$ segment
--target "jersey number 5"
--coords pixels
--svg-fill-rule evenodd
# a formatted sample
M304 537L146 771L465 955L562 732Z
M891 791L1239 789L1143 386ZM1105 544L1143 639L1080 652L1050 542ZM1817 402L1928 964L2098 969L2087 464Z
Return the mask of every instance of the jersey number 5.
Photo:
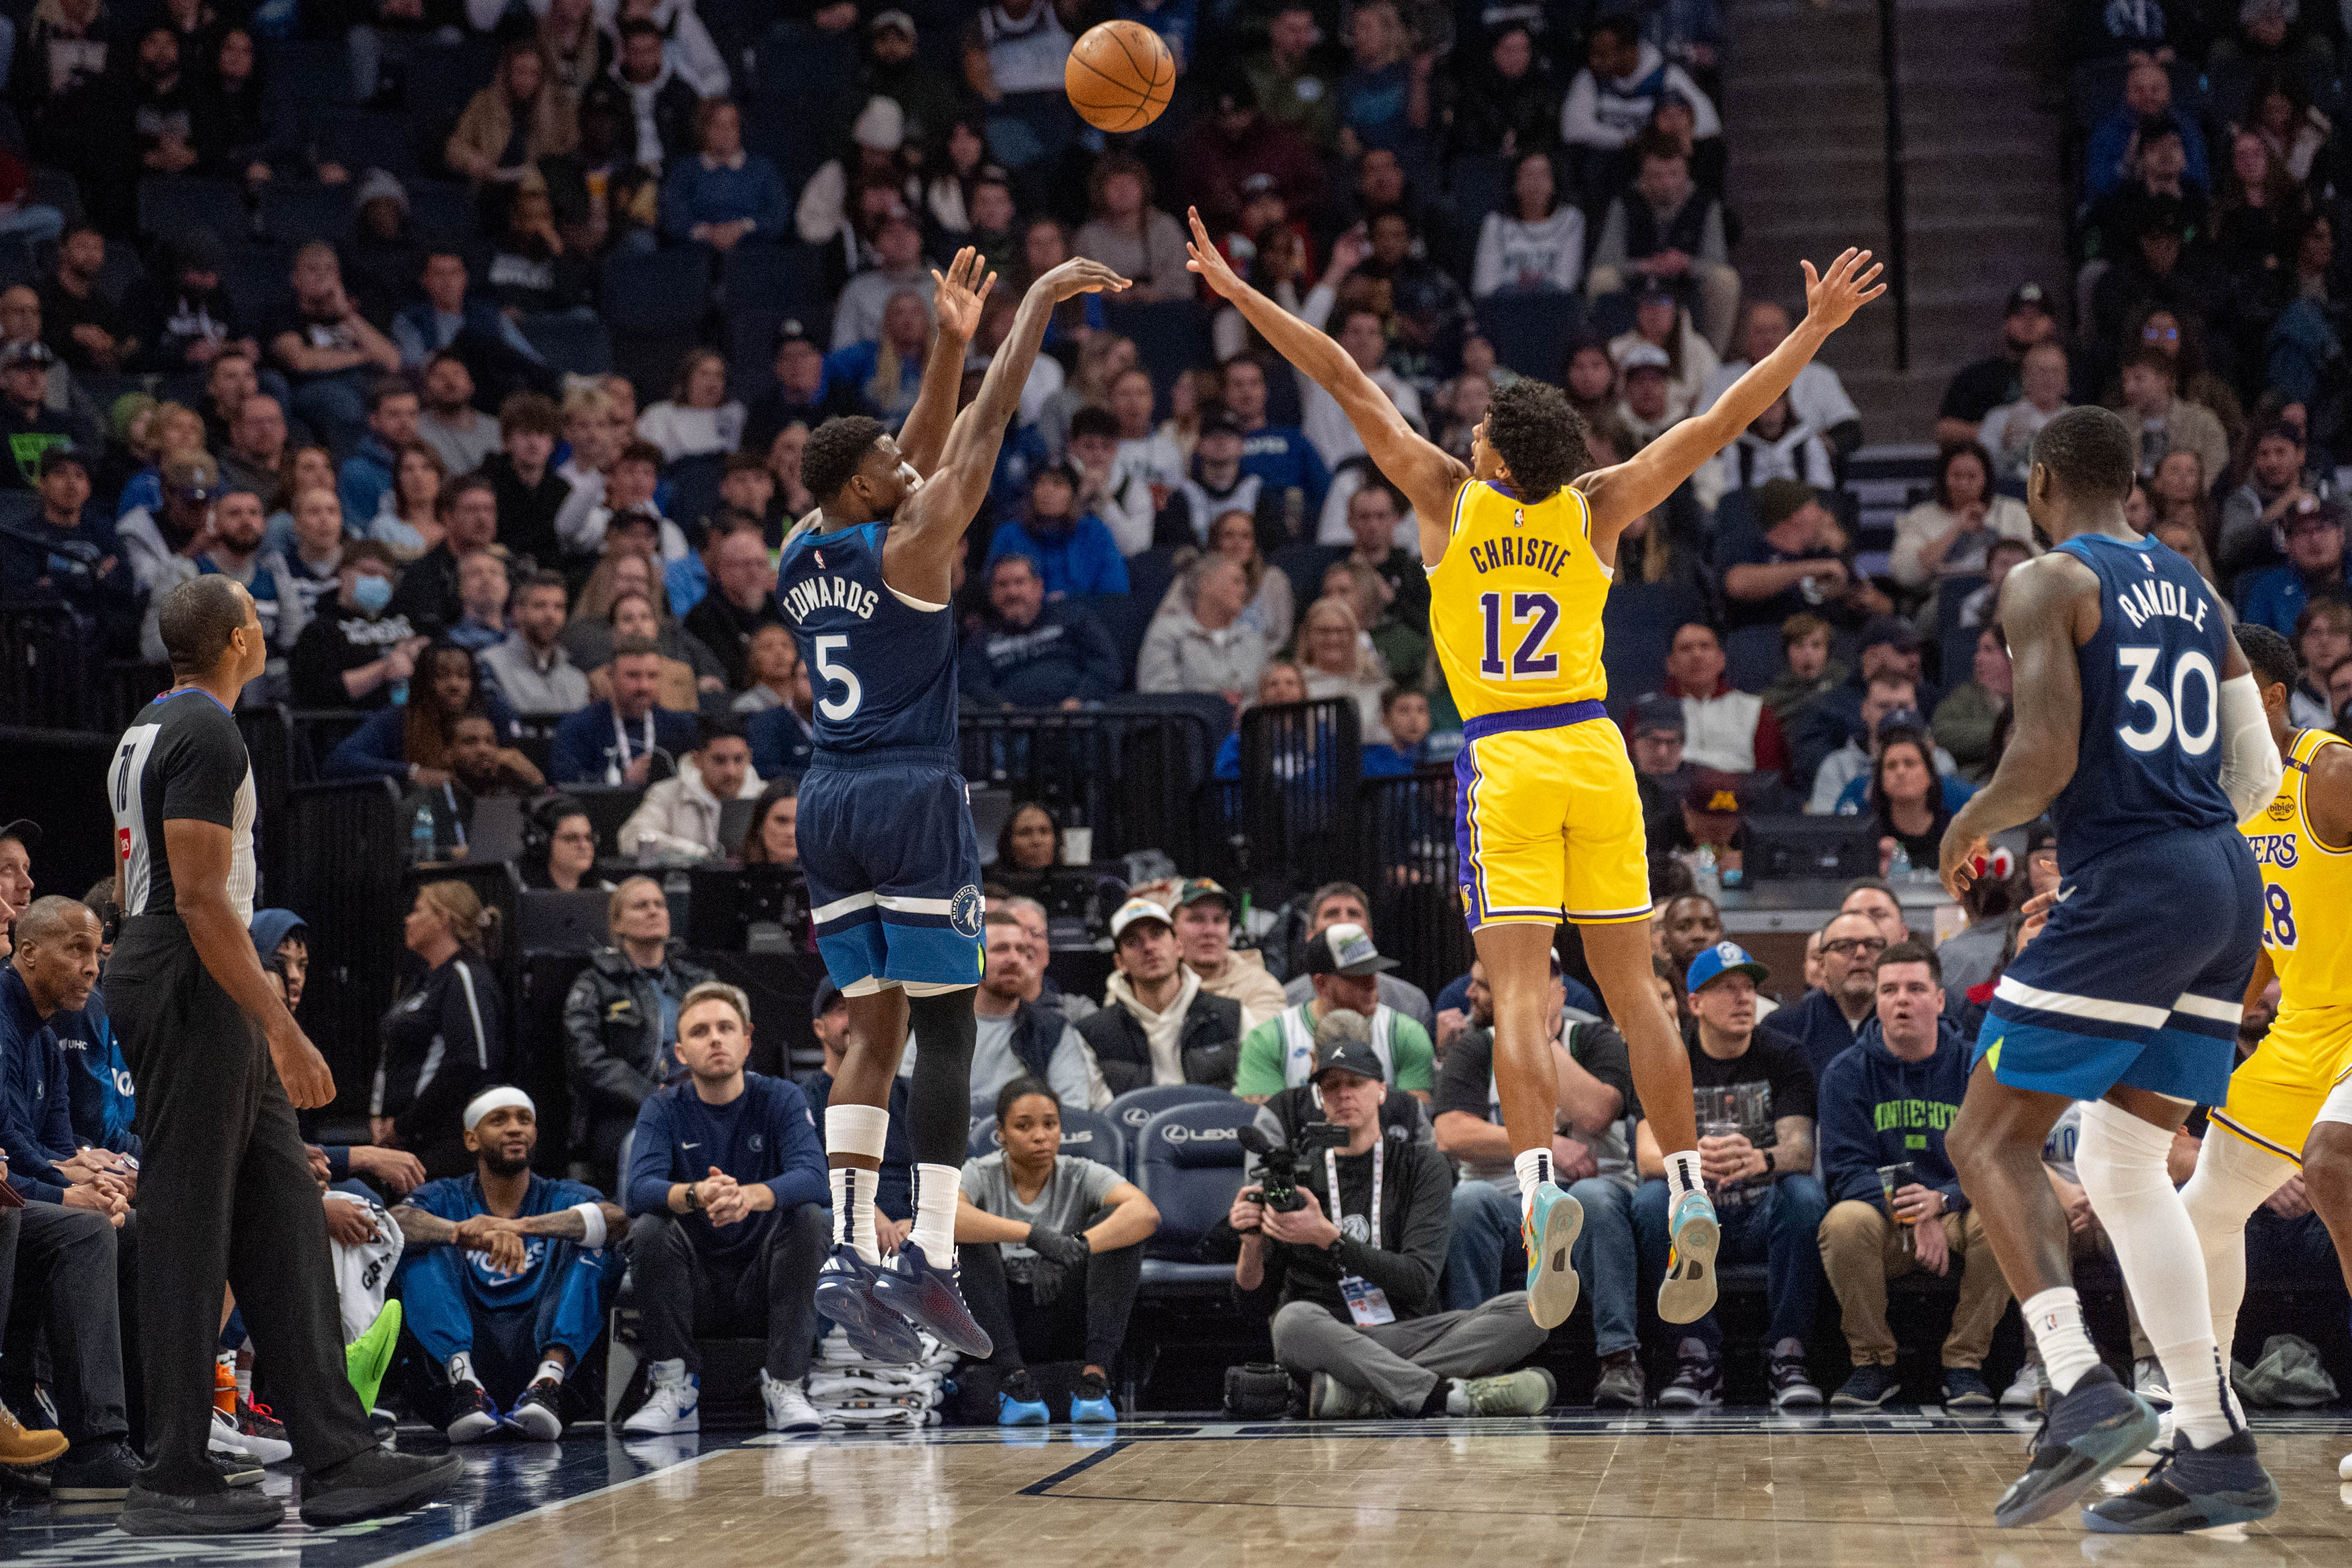
M835 653L845 653L849 640L845 634L818 636L814 641L815 665L819 675L825 684L826 695L816 704L819 714L836 722L850 718L862 705L862 686L856 674L845 664L833 662ZM843 689L838 699L830 695L835 684Z
M2176 741L2183 753L2199 758L2212 749L2218 736L2218 675L2210 658L2202 651L2191 649L2179 654L2169 675L2169 698L2152 680L2161 650L2145 646L2122 646L2117 649L2118 664L2131 674L2123 695L2147 715L2145 726L2122 726L2116 733L2127 747L2142 754L2153 753ZM2202 728L2193 733L2188 727L2187 687L2192 675L2203 685L2205 717Z
M1539 679L1558 676L1559 654L1540 652L1559 618L1558 603L1549 592L1523 591L1510 593L1509 625L1528 624L1507 670L1500 652L1505 621L1503 607L1504 592L1491 591L1480 595L1485 630L1481 674L1495 679Z

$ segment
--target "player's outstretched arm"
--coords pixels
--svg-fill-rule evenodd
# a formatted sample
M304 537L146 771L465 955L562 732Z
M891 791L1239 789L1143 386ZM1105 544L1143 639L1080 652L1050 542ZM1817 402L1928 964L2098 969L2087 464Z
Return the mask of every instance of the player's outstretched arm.
M1940 857L1943 883L1957 897L1975 880L1975 858L1983 853L1990 835L2039 818L2072 778L2077 763L2082 710L2078 643L2097 626L2097 577L2070 554L2053 553L2012 570L2002 587L1998 613L2015 669L2012 734L1993 779L1956 814L1942 841Z
M1661 505L1706 462L1731 443L1788 389L1830 336L1863 306L1886 291L1871 252L1849 248L1821 276L1809 261L1802 262L1808 304L1806 319L1769 355L1748 371L1706 412L1676 423L1628 461L1587 476L1576 483L1591 505L1596 541L1612 539L1629 523Z
M935 331L915 403L897 437L900 455L919 474L928 478L936 469L955 415L966 349L977 331L982 307L997 278L974 247L967 246L957 252L945 274L933 270L936 289L933 305Z
M1024 297L1009 334L993 357L974 401L954 419L935 472L898 507L885 544L884 578L891 588L929 602L944 603L950 599L953 557L987 491L1006 429L1013 418L1055 306L1079 294L1126 289L1129 282L1102 264L1082 257L1066 261L1038 278Z
M1201 276L1213 290L1234 304L1257 332L1286 360L1328 392L1346 413L1376 465L1404 495L1421 521L1425 547L1433 524L1442 538L1457 487L1471 476L1468 467L1418 434L1389 398L1332 337L1303 322L1239 277L1215 247L1196 208L1189 211L1188 269ZM1424 563L1434 566L1438 556L1424 549Z

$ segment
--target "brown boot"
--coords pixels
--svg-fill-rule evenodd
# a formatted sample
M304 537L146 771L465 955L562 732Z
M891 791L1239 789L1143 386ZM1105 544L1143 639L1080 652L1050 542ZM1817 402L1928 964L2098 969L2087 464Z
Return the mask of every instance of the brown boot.
M4 1405L0 1405L0 1467L33 1467L55 1460L65 1453L68 1445L63 1433L54 1430L27 1430Z

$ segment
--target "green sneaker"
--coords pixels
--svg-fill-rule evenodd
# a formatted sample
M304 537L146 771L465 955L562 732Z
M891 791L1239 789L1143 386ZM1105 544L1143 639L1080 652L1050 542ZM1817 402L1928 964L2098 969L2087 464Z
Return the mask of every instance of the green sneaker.
M370 1327L346 1346L347 1376L363 1408L373 1408L378 1390L393 1362L403 1322L403 1309L399 1300L388 1300Z
M1501 1375L1465 1380L1462 1386L1472 1415L1478 1416L1531 1416L1545 1414L1556 1396L1556 1382L1549 1372L1541 1368L1529 1368Z

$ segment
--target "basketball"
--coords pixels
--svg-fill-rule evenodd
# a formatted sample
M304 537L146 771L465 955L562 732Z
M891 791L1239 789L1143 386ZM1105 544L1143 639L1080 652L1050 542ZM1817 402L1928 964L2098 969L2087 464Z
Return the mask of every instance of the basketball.
M1091 126L1108 132L1135 132L1152 123L1169 105L1177 74L1171 52L1158 35L1136 21L1114 20L1091 27L1076 41L1065 67L1066 92L1076 112Z

